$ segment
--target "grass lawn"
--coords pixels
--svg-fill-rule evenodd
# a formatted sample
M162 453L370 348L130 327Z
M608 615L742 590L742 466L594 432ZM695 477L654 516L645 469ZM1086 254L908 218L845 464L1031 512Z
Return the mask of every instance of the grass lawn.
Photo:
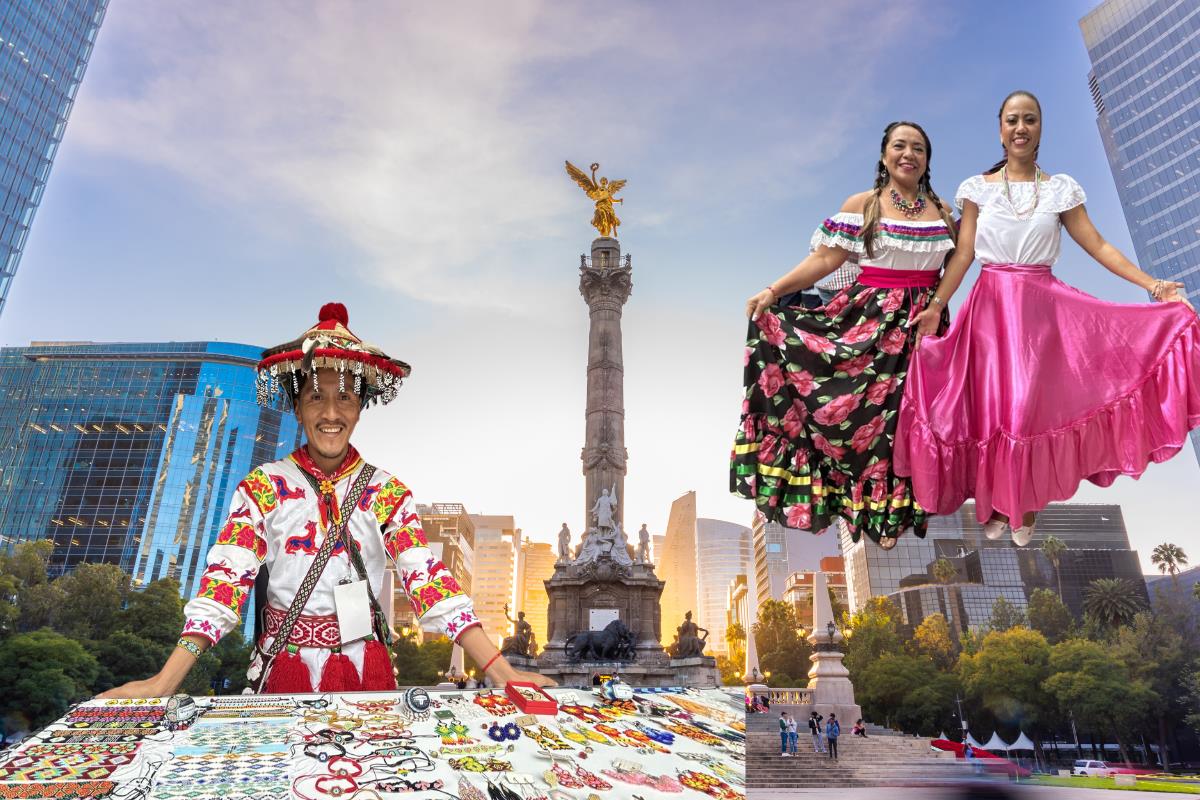
M1195 794L1200 794L1200 785L1177 783L1171 781L1138 779L1135 786L1117 786L1113 778L1083 777L1038 776L1026 780L1022 779L1022 783L1047 786L1141 791Z

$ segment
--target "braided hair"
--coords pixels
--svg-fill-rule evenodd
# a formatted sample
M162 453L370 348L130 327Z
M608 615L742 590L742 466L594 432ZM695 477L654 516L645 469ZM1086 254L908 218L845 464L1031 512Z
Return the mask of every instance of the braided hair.
M1042 117L1042 110L1038 98L1030 92L1025 90L1015 90L1005 97L998 112L998 119L1002 119L1004 109L1008 102L1015 97L1022 96L1027 97L1033 101L1037 108L1039 117ZM1006 166L1008 159L1006 146L1002 145L1005 151L1004 156L990 168L982 174L986 175L994 174ZM1040 148L1040 140L1039 144L1035 146L1034 157L1036 162Z
M931 173L932 147L929 137L921 126L913 122L900 120L890 123L885 129L881 143L881 154L876 167L876 175L871 194L864 210L862 233L864 249L868 258L874 258L873 248L881 213L881 194L889 179L889 174L882 159L892 132L897 128L903 126L911 127L919 132L923 138L926 150L926 168L918 183L918 189L925 194L934 202L952 237L956 237L956 229L948 209L933 189L931 183Z

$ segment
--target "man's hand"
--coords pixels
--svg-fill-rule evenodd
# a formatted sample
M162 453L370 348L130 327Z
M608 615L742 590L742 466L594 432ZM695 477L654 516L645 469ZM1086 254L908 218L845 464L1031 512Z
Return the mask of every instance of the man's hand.
M98 695L96 699L139 699L163 697L173 694L162 686L157 676L151 679L131 681L120 686L114 687Z

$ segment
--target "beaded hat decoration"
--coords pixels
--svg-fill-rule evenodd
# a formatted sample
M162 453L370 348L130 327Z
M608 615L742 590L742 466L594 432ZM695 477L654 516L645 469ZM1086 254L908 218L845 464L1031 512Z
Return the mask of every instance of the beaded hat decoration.
M363 341L348 328L348 312L342 303L326 303L319 311L317 323L297 339L264 351L257 368L257 400L260 405L269 406L280 396L285 397L294 409L304 379L311 374L316 381L316 370L328 368L338 372L339 391L345 391L348 376L352 379L354 392L362 398L363 407L376 402L388 403L395 398L404 378L410 374L411 368L406 363L390 357L378 348Z

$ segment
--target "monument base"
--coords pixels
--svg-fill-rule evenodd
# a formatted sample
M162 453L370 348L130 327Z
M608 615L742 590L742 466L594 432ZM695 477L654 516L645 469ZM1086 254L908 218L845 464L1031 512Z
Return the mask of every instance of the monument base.
M676 676L677 685L698 688L716 687L721 685L719 671L716 665L716 658L709 656L698 656L684 659L671 659L669 663L672 671Z
M538 665L537 672L552 679L561 686L585 689L594 688L594 679L598 676L618 676L624 681L634 687L652 687L661 688L693 685L681 681L677 672L666 663L656 665L633 662L578 661L548 664L544 662ZM700 684L709 686L713 684Z

